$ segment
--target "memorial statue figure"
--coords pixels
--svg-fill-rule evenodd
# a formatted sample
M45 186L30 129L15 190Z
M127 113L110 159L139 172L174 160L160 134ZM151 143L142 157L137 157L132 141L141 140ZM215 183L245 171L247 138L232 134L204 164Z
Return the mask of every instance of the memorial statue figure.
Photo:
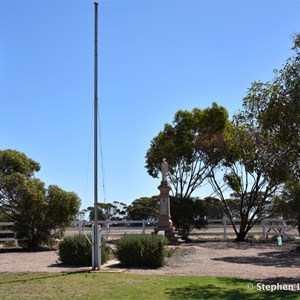
M161 164L162 177L162 181L166 181L167 179L168 167L168 163L167 163L165 158L164 158L162 163Z

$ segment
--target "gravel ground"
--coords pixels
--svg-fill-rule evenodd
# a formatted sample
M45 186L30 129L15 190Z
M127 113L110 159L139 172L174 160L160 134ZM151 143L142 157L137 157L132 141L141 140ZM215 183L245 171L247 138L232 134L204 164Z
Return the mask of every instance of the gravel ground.
M214 242L184 244L179 246L174 246L174 253L168 261L165 267L157 269L129 269L121 271L129 273L147 274L168 275L212 276L225 277L233 277L261 281L291 284L292 283L300 283L300 253L295 250L297 244L287 243L280 247L275 244L261 244ZM88 270L91 268L76 268L59 263L57 251L51 251L28 252L20 251L4 251L3 248L0 252L0 272L67 272L83 270ZM109 265L103 268L103 270L112 271L118 268L117 261L111 261Z
M239 244L219 242L209 242L197 244L186 244L179 247L172 256L165 267L157 270L143 270L131 269L126 272L133 273L160 274L200 276L232 277L260 281L292 283L300 283L300 253L294 251L297 245L293 244L287 244L281 247L276 245L256 244L256 245L244 243Z

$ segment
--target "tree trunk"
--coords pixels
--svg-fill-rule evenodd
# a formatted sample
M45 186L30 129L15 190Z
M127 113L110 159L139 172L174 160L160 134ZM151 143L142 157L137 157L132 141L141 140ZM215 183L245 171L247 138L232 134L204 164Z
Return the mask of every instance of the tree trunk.
M240 231L237 235L237 236L234 240L234 242L245 242L245 238L247 233L243 232L241 233Z
M241 216L241 221L239 231L237 234L237 236L235 240L234 238L234 242L244 242L248 231L246 231L247 223L247 217L243 216Z

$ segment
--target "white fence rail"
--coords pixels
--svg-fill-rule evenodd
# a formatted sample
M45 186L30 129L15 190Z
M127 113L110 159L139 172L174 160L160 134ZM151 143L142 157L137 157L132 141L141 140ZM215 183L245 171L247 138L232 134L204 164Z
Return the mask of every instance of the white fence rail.
M13 241L16 247L18 245L18 241L16 237L16 232L10 229L2 229L4 226L4 228L8 227L12 227L14 224L14 222L0 222L0 242L4 242ZM7 234L10 237L6 237ZM5 237L2 236L6 235L5 236Z
M287 222L292 220L274 219L266 219L256 225L249 231L248 235L261 236L264 240L272 236L282 236L285 241L289 237L293 237L300 238L297 228L293 226L287 225ZM102 227L102 235L108 238L114 238L121 237L125 235L136 234L150 234L154 231L154 227L150 227L146 226L146 221L142 220L143 221L103 221L99 222ZM191 236L207 237L210 236L219 236L226 240L227 240L229 236L235 236L235 233L229 219L225 217L222 219L209 219L208 224L205 229L192 231ZM93 222L79 221L74 223L74 227L69 229L68 232L70 234L90 231L91 225ZM240 221L239 219L233 219L237 227Z
M248 235L256 235L260 236L264 239L266 239L270 236L281 236L285 240L289 237L293 237L300 238L299 234L296 226L287 225L287 222L295 220L273 219L265 219L257 224L253 226L251 230L248 233ZM200 230L196 230L192 231L191 236L222 236L224 240L227 240L228 236L236 235L233 229L233 227L228 218L224 217L223 219L211 219L207 220L208 224L204 229ZM240 221L239 219L234 219L234 222L238 230Z
M102 232L102 236L104 236L108 239L118 238L126 235L147 234L151 234L155 231L153 226L147 226L147 223L144 219L139 221L100 221ZM290 237L300 238L297 227L289 225L287 223L295 220L271 219L266 219L256 225L249 231L248 235L259 236L266 240L270 236L281 236L285 240ZM222 219L209 219L208 224L205 229L192 231L191 236L205 237L212 236L216 237L217 235L227 241L229 236L235 236L235 233L229 219L227 217ZM14 226L14 222L0 222L0 242L13 241L17 246L18 242L15 232L6 228ZM93 222L81 221L74 222L72 227L68 228L66 232L67 235L72 235L80 233L90 233ZM239 219L233 219L237 227L240 221ZM6 227L2 231L1 227ZM1 237L1 235L5 235L5 237Z
M154 227L148 226L146 220L142 220L138 221L99 221L102 231L101 235L106 237L107 239L112 238L116 238L121 237L127 235L146 234L150 234L154 231ZM77 221L73 223L73 227L68 228L66 234L69 235L80 233L91 233L91 226L94 222L81 221Z

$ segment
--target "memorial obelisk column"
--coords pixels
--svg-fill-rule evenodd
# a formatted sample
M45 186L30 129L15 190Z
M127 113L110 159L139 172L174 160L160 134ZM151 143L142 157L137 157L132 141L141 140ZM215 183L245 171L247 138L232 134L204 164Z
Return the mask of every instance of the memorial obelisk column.
M157 227L155 230L155 234L159 231L164 231L166 236L170 241L174 241L175 231L174 233L173 223L171 219L170 208L170 199L169 192L171 189L167 179L168 167L168 162L167 164L165 157L161 165L162 179L161 184L157 187L160 191L160 212L159 214Z

